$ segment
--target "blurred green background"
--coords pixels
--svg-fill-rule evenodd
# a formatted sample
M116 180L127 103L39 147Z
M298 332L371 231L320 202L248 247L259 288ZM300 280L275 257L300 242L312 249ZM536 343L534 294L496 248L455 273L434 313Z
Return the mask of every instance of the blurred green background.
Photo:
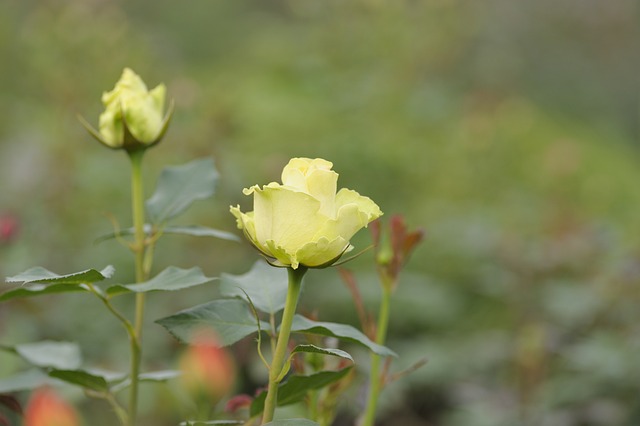
M109 151L91 139L76 119L77 112L97 124L102 90L110 90L126 65L136 70L151 87L164 81L177 108L168 137L146 157L145 176L149 195L162 166L212 156L221 174L215 198L198 203L179 224L193 223L235 231L228 205L250 206L241 188L279 179L280 170L291 156L322 157L333 161L341 183L375 199L386 214L403 213L411 227L424 227L428 236L414 256L393 301L389 346L401 355L397 370L426 355L429 364L386 390L380 418L386 425L489 426L513 425L582 426L639 425L640 280L639 95L638 3L632 0L601 1L340 0L209 1L4 0L0 5L0 216L18 224L17 232L0 241L0 272L6 277L38 264L59 273L114 264L119 282L133 281L131 255L113 241L94 246L94 238L112 229L106 213L129 227L129 168L125 154ZM88 363L110 368L127 368L127 343L120 326L85 295L55 296L0 304L0 342L10 344L47 339L76 339L83 344ZM167 235L158 248L156 272L169 265L202 267L208 275L245 272L257 257L248 244ZM145 368L173 368L178 345L153 320L216 296L215 284L174 296L150 295ZM357 323L348 292L332 269L311 275L301 304L308 311L318 309L321 319ZM146 424L172 425L183 419L171 385L142 388ZM378 289L369 254L352 263L371 309L376 310ZM91 425L113 424L101 403L88 403L77 394ZM0 377L26 367L12 357L0 355ZM361 401L357 388L342 416L350 420ZM361 248L370 243L365 231L355 241ZM360 355L364 377L367 359Z

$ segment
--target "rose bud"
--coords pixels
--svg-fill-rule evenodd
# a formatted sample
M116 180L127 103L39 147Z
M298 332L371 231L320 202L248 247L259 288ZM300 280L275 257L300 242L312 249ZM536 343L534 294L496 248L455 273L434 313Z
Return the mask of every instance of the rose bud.
M167 114L163 116L166 92L165 84L161 84L149 91L143 80L131 69L125 68L120 79L116 84L113 90L103 93L102 100L106 110L99 116L99 132L91 127L83 118L79 117L86 129L100 142L112 149L124 149L130 151L140 149L145 149L158 143L167 131L169 122L173 112L173 103L170 104Z
M24 426L76 426L80 425L79 417L73 407L68 403L62 399L50 388L45 387L37 390L33 393L26 407L24 415Z
M180 380L183 387L197 400L206 399L214 405L233 390L235 379L235 363L226 349L219 347L219 342L216 336L208 332L201 332L193 339L194 343L181 355L179 360Z

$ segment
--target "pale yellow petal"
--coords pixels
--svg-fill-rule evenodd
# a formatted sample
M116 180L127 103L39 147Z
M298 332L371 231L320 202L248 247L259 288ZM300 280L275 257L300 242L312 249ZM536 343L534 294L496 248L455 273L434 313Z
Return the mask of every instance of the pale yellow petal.
M298 269L299 263L295 256L287 251L283 246L277 245L275 241L271 240L266 241L266 245L272 257L278 260L281 264L290 266L294 269Z
M355 191L347 189L341 189L336 198L337 211L334 219L329 220L325 224L318 232L314 238L316 240L322 237L325 237L331 240L340 237L348 241L361 229L365 227L373 220L380 216L382 213L377 205L367 197L361 196Z
M117 84L117 87L134 91L147 92L147 87L141 77L131 69L127 67L124 69L120 79Z
M349 189L343 188L336 194L336 207L338 210L343 206L350 204L356 204L361 212L367 215L367 223L371 222L379 217L383 214L378 205L368 197L360 195L358 192Z
M318 229L322 227L328 218L318 213L320 206L319 201L305 193L291 190L281 186L267 186L262 189L254 189L254 214L257 240L264 244L268 240L273 240L290 253L294 253L303 245L312 239Z
M306 159L294 158L287 165L283 170L281 177L282 184L302 191L306 191L306 186L305 175L307 167Z
M310 161L308 168L308 169L315 170L331 170L333 166L333 163L329 161L319 158L317 158Z
M238 229L243 229L245 228L244 223L244 217L247 215L241 211L239 205L235 206L230 206L230 211L232 215L236 218L236 221Z
M104 141L110 146L114 148L118 148L123 144L124 132L122 121L121 111L113 108L107 108L99 117L99 131Z
M295 256L299 263L308 267L316 267L323 266L338 259L345 251L349 246L349 242L342 237L338 237L332 240L325 237L322 237L316 241L310 242L306 244L296 252Z
M309 194L320 201L321 205L320 212L330 218L334 216L336 210L335 206L335 202L337 186L338 174L332 170L316 169L307 174L306 178L307 190Z
M282 171L282 179L283 185L307 193L320 201L321 205L320 212L329 217L333 217L335 212L335 203L334 203L337 187L338 174L331 170L332 163L322 159L296 158L292 158Z
M367 215L361 212L356 204L349 204L341 207L335 219L329 219L314 237L314 241L324 237L330 240L340 237L348 241L349 241L354 234L368 224Z
M230 206L230 211L236 218L237 228L242 229L244 234L251 243L259 250L269 256L272 256L268 249L267 246L261 243L257 240L256 235L254 217L254 212L243 213L239 208L239 206L234 207Z
M305 182L306 177L311 173L317 170L330 171L332 166L331 162L322 159L296 158L292 158L284 168L281 177L283 185L294 187L306 191L307 186Z
M153 105L156 110L162 115L164 107L165 100L166 94L166 86L161 83L148 93L153 101Z

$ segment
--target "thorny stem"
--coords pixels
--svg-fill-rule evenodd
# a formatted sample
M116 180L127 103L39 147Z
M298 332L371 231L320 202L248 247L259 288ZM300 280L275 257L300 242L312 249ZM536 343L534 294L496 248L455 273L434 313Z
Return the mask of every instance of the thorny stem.
M298 269L288 268L288 288L284 310L274 354L269 372L269 382L262 421L262 425L272 421L277 403L277 396L279 380L285 363L285 360L293 319L296 309L301 287L302 279L308 268L301 266Z

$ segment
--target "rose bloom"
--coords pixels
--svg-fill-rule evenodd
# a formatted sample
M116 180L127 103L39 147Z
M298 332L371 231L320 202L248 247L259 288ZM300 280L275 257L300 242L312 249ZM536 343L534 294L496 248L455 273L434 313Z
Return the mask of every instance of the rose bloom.
M383 214L376 203L352 190L343 188L336 192L338 175L332 168L333 164L323 159L293 158L284 168L282 174L282 184L273 182L261 188L257 185L243 190L244 195L254 195L254 211L243 213L238 206L229 209L236 218L238 226L257 249L273 261L276 266L285 266L296 269L301 265L307 267L326 267L337 261L351 247L349 241L355 233Z
M37 390L33 393L27 405L24 415L24 426L76 426L80 425L79 419L73 407L61 398L51 389L46 387Z

